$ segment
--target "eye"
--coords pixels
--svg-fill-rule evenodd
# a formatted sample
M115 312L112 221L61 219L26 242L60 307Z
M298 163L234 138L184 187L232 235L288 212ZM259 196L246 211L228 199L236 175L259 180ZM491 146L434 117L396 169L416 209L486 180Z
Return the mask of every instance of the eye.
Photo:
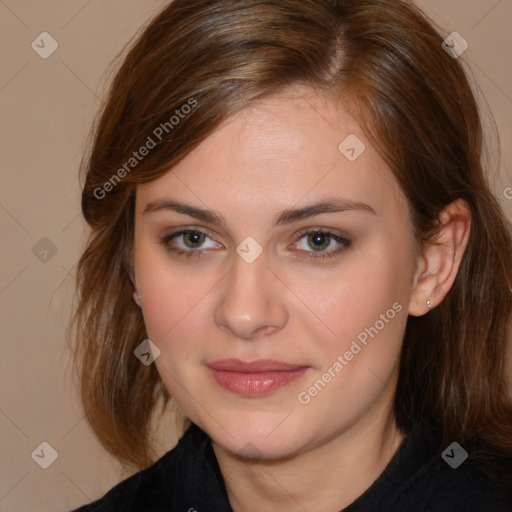
M321 258L332 257L340 253L351 246L351 241L331 231L317 228L303 231L298 235L298 241L294 245L299 247L299 251L311 258ZM209 236L208 233L198 228L191 227L176 231L161 238L161 243L165 246L168 251L188 257L200 257L210 249L217 249L223 247ZM203 245L206 239L210 239L213 245L205 248ZM305 248L303 243L299 243L304 239L308 247L313 249L312 251ZM332 250L326 251L330 246Z
M310 229L299 234L299 242L305 238L305 243L294 244L299 246L299 250L304 252L308 257L315 258L320 258L333 257L351 246L351 241L329 230L317 229ZM334 250L326 251L324 250L330 247ZM313 248L313 251L308 250L306 247Z
M206 239L211 239L214 245L206 249L218 248L221 245L212 240L210 236L204 231L197 228L186 228L167 235L161 238L161 242L166 248L168 250L178 254L184 255L188 257L193 256L199 257L204 251L204 247L202 247Z

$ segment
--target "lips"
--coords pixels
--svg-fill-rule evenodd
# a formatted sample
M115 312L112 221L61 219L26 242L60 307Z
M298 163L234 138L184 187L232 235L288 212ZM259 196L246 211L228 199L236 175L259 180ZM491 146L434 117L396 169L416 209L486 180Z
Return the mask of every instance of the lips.
M236 359L226 359L224 360L219 360L208 364L209 367L215 370L221 370L245 373L254 373L280 371L291 371L306 367L305 365L295 365L283 362L267 359L262 359L251 362L246 362Z
M257 396L266 394L291 384L305 374L310 366L292 364L268 359L262 359L250 362L246 362L235 359L226 359L212 362L207 365L215 381L223 388L231 392L247 396Z

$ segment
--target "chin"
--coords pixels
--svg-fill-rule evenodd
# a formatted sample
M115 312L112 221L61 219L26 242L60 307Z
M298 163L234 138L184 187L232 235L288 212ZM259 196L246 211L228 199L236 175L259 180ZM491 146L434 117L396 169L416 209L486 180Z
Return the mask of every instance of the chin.
M305 444L305 433L303 428L291 421L287 424L288 420L283 421L282 415L277 422L274 417L265 421L261 418L262 414L258 413L259 420L247 417L243 418L239 417L222 424L225 429L218 425L208 424L203 430L207 431L213 441L225 450L243 457L271 460L285 458L292 456Z

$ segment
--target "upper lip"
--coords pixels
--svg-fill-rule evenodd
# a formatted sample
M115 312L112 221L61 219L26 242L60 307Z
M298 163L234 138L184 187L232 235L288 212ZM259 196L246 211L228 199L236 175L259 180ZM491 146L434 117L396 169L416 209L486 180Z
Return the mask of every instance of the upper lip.
M209 367L215 370L231 371L236 372L249 373L278 371L291 371L306 368L308 365L300 365L287 363L280 361L265 359L261 359L247 362L236 359L223 359L208 363Z

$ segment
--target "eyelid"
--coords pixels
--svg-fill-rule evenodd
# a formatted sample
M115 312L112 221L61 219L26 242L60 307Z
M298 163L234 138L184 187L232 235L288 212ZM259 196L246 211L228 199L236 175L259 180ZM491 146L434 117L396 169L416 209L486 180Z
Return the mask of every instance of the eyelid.
M191 232L196 232L206 236L216 243L223 245L216 240L214 235L206 228L195 226L182 226L161 237L161 242L167 246L173 239ZM205 252L209 250L197 249L195 250L191 249L183 252L198 252L202 251Z
M339 230L334 229L325 227L317 226L305 228L298 232L295 236L297 240L303 237L304 235L312 233L321 233L330 235L334 235L340 238L347 239L345 240L349 241L349 235Z
M338 230L322 227L309 227L301 230L295 235L293 245L297 244L305 236L314 233L320 233L326 235L340 246L336 249L328 251L309 251L299 250L298 252L314 259L322 259L327 257L334 256L351 246L353 241L345 234L340 233ZM166 248L166 249L175 253L182 254L189 256L193 255L199 257L203 254L211 252L213 249L192 249L186 250L179 248L171 248L169 243L175 238L190 232L196 232L205 235L216 243L219 243L207 228L203 228L198 226L182 226L168 234L161 237L160 241Z
M342 252L352 246L352 241L349 236L334 229L322 227L311 227L300 230L295 237L295 241L292 245L297 244L304 236L315 233L320 233L327 236L332 240L338 244L337 248L327 251L309 251L299 250L298 252L307 257L315 259L322 259L339 255Z

